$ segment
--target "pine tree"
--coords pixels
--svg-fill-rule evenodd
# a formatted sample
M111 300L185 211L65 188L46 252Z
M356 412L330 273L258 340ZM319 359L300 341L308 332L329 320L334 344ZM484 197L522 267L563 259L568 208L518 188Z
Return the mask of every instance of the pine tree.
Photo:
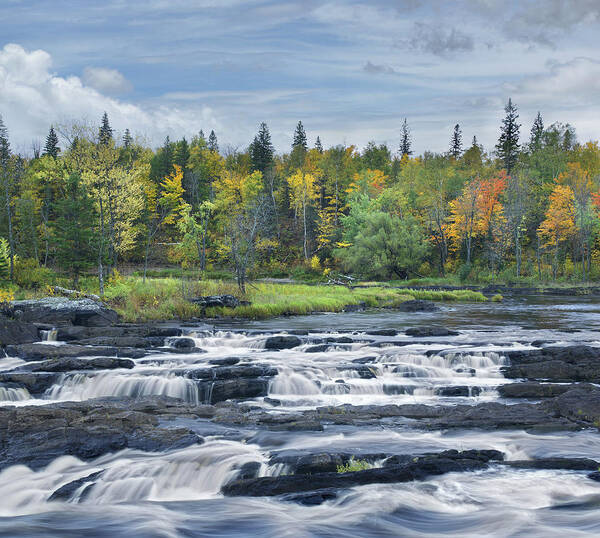
M271 141L271 136L267 125L264 121L260 126L259 130L250 147L250 155L254 170L258 170L264 174L271 165L273 161L274 149L273 145Z
M319 136L317 136L315 144L315 150L316 148L318 152L322 154L324 150Z
M540 149L542 144L542 139L544 131L544 125L542 117L539 110L535 119L530 132L531 134L529 147L532 152Z
M409 156L413 153L411 149L412 141L409 126L405 117L401 129L401 140L399 150L401 157Z
M462 154L462 133L460 129L460 125L456 124L454 128L453 133L451 138L449 154L456 160L460 158Z
M190 152L189 145L185 137L176 143L174 152L173 157L173 163L178 165L184 173L187 169Z
M43 155L47 155L52 157L52 158L56 159L61 150L58 144L59 142L58 137L52 125L47 136L45 145Z
M295 130L294 135L292 146L292 150L296 148L301 147L305 152L308 148L307 143L307 137L303 125L300 120L297 125Z
M104 145L108 145L113 138L113 130L110 125L107 113L105 111L102 118L101 128L100 126L98 137L99 144Z
M208 139L208 149L213 152L217 153L219 152L219 148L216 134L215 133L212 129Z
M172 172L174 161L174 144L170 142L169 136L167 136L163 145L152 158L150 162L150 179L157 184L159 183Z
M55 205L57 217L54 232L57 259L61 267L69 268L75 288L77 284L81 273L94 265L94 250L93 245L94 231L92 225L94 218L93 200L88 194L78 174L72 174L67 181L65 198L58 201Z
M130 130L127 128L125 131L123 138L123 146L125 149L129 149L132 145L133 143L133 139L130 133Z
M517 123L519 116L517 112L517 108L512 102L510 98L505 108L506 115L502 122L501 132L498 143L496 146L496 152L508 174L510 175L517 163L520 149L519 138L519 134L520 124Z

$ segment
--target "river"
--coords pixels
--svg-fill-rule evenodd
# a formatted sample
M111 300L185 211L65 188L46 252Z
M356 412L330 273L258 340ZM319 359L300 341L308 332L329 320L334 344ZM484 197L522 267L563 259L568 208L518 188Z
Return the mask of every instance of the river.
M600 483L590 480L585 471L520 469L497 465L470 472L452 472L418 481L392 484L370 484L341 490L337 497L313 507L276 497L225 497L220 491L246 464L257 464L259 476L283 476L290 472L285 463L273 463L274 456L342 452L352 453L357 460L367 454L420 454L445 450L494 449L503 452L507 461L554 457L600 458L600 434L594 429L545 433L520 429L422 429L410 420L361 425L329 424L320 431L276 431L263 426L221 424L185 416L175 418L175 425L188 427L204 438L204 443L161 453L126 449L85 461L70 455L60 456L36 471L19 464L0 471L0 536L65 537L140 537L253 536L285 537L446 536L600 536ZM510 381L499 370L509 362L504 351L533 349L532 342L540 341L552 345L586 344L600 347L600 305L597 298L532 296L508 298L501 302L443 304L439 312L403 313L389 310L283 318L264 321L220 321L215 326L184 327L185 336L193 338L201 352L171 354L155 352L136 359L134 369L64 373L42 396L32 397L23 389L13 388L0 392L1 406L45 405L59 401L84 401L101 397L138 398L161 395L178 398L198 406L207 399L188 372L232 359L251 365L259 363L278 370L269 383L268 394L245 402L269 414L298 413L324 406L411 404L477 405L483 402L518 403L500 398L497 387ZM60 486L101 471L99 478L79 488L67 501L47 501ZM263 348L268 336L298 332L302 345L274 352ZM445 327L460 334L417 338L404 335L405 329L426 326ZM9 370L24 364L19 358L0 358L0 370ZM399 334L367 334L394 328Z

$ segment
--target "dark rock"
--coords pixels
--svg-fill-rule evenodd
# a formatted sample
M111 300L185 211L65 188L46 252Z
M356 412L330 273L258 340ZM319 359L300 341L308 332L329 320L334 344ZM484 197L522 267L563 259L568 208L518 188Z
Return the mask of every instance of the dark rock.
M439 310L439 309L433 302L421 300L410 300L402 303L397 307L398 310L406 312L433 312Z
M356 364L349 364L347 365L342 365L335 367L339 371L351 371L356 373L360 379L373 379L377 377L378 371L377 369L371 366L362 365Z
M57 381L59 377L59 374L46 373L14 373L8 372L6 373L0 373L0 383L7 384L13 388L17 387L27 389L30 394L35 395L41 395Z
M187 337L181 337L179 338L173 338L168 340L168 345L174 349L181 350L192 350L196 348L195 340L191 338Z
M362 357L355 359L354 358L351 362L353 363L360 364L366 364L375 362L378 358L375 356L365 356L367 357Z
M38 330L34 325L9 319L4 316L0 315L0 347L8 345L31 343L39 340Z
M365 330L365 334L375 336L388 336L386 337L395 336L398 334L398 331L394 329L371 329L366 331ZM401 303L404 304L406 303Z
M9 346L6 347L6 352L8 356L17 357L27 361L36 361L54 358L79 357L117 357L140 358L145 354L142 350L127 348L120 348L100 346L84 346L67 344L61 345L56 345L36 343L32 344L24 344Z
M581 422L591 424L597 423L600 416L600 388L592 385L576 385L570 390L554 398L545 401L539 404L541 408L561 417L565 417L575 422Z
M328 343L352 344L355 341L351 338L346 336L343 336L339 337L328 337L324 340Z
M258 477L259 472L261 467L261 462L247 462L241 467L236 478L240 480L250 479Z
M121 368L131 369L135 366L134 362L128 359L122 359L111 357L101 357L92 359L74 358L60 358L52 359L38 363L31 363L14 369L9 373L18 372L59 372L114 369Z
M301 345L302 341L296 336L290 335L288 336L272 336L266 339L264 347L268 350L278 350L289 349L297 347Z
M488 463L483 456L476 458L457 452L452 454L448 453L437 455L417 456L407 463L344 473L324 472L309 474L288 475L276 477L264 477L246 480L236 480L225 485L221 492L228 496L270 496L311 491L333 488L345 488L376 483L397 483L418 480L423 480L429 477L450 472L464 472L485 469Z
M573 385L529 382L523 382L521 383L516 383L500 385L497 389L500 395L505 398L552 398L562 394L572 389Z
M405 335L413 337L433 337L452 336L456 336L460 333L443 327L417 327L415 328L410 328L405 331Z
M587 475L588 478L593 480L596 481L600 482L600 473L598 470Z
M348 313L357 312L361 312L365 310L367 306L365 302L361 302L357 304L350 304L346 305L343 307L343 311Z
M95 479L100 478L104 472L104 469L90 474L86 476L68 483L62 486L52 493L52 494L48 499L49 502L56 501L68 501L80 487L86 484L93 485ZM80 500L84 500L87 492L89 491L89 487L84 490L81 496Z
M479 396L481 392L481 387L475 386L449 386L447 387L440 387L435 389L435 394L439 396L450 397L472 397Z
M208 361L209 363L210 364L222 366L232 366L238 364L240 361L240 359L236 357L229 357L225 358L217 359L212 359Z
M143 349L162 347L165 339L161 337L124 336L98 336L74 341L73 344L99 346L139 348L145 348Z
M502 464L514 468L524 469L547 470L559 470L588 471L593 471L599 469L599 462L586 458L543 458L541 459L529 460L507 461Z
M239 307L242 303L239 299L232 295L215 295L211 296L203 296L191 299L190 302L198 305L204 308L219 307L235 308ZM244 301L243 304L250 304Z
M71 300L58 297L48 297L41 299L36 299L12 302L12 314L21 321L28 322L56 324L68 324L86 326L105 326L112 325L118 322L118 316L116 312L108 308L101 303L88 299Z
M46 465L59 456L70 455L86 460L94 459L104 454L128 448L152 452L177 449L201 442L201 438L188 428L165 428L159 426L159 419L151 413L141 409L144 405L157 412L170 406L168 399L153 398L151 402L142 402L136 408L131 400L119 401L112 399L91 400L84 402L61 402L44 406L0 407L0 469L19 464L26 465L35 470ZM177 404L176 410L181 413L181 404Z
M335 347L328 344L318 344L320 345L316 345L306 348L304 351L307 353L317 353L326 352Z
M269 404L273 406L281 406L282 404L281 400L268 397L264 397L264 402Z

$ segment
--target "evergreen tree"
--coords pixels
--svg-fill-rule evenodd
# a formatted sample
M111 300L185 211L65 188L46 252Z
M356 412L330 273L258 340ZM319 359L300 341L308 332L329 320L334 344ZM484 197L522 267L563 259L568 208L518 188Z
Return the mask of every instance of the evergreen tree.
M460 129L460 125L456 124L454 128L453 133L451 138L449 154L456 160L460 158L462 154L462 133Z
M250 147L250 155L254 170L257 170L265 174L266 170L270 167L273 161L274 152L274 148L271 140L271 136L267 124L263 122L260 126L259 130Z
M179 165L184 173L187 169L190 152L189 145L185 137L176 143L175 148L173 155L173 164Z
M74 287L78 285L79 278L82 273L94 265L94 252L93 243L94 231L92 225L94 218L93 200L88 194L78 174L73 174L67 179L66 190L66 197L60 200L55 204L55 208L57 217L54 230L57 261L61 267L68 268L73 279Z
M159 183L171 173L173 169L174 159L174 149L169 137L167 136L163 145L162 148L158 149L156 153L150 162L150 179L156 183Z
M413 153L411 149L412 141L409 126L405 117L401 129L401 140L399 150L401 157L409 156Z
M1 115L0 118L0 188L1 204L3 205L7 220L8 230L10 272L10 278L12 281L14 274L14 265L15 249L13 229L13 194L14 189L13 180L11 172L11 152L7 129L3 122Z
M216 134L215 133L212 129L208 139L208 149L213 152L217 153L219 152L219 148Z
M519 134L520 124L517 123L519 116L517 112L517 108L512 102L510 98L505 108L506 115L502 122L501 132L498 143L496 146L496 152L503 166L510 175L517 163L520 149L519 138Z
M307 137L303 125L300 120L297 125L295 130L294 135L292 146L292 150L296 148L301 147L305 152L308 148L307 143Z
M123 146L125 149L129 149L132 145L133 143L133 139L130 133L130 130L127 128L125 131L123 138Z
M47 136L45 145L43 155L48 155L56 159L61 150L58 144L59 142L58 137L52 125Z
M108 145L113 137L113 130L110 125L107 113L105 111L102 118L101 126L99 130L98 138L99 144L104 145Z
M324 150L319 136L317 136L315 144L315 150L316 148L318 152L322 154Z
M542 117L539 111L538 112L531 129L530 148L532 152L540 149L542 144L542 140L544 132L544 125Z
M0 282L3 282L9 280L10 270L10 258L9 247L8 243L5 238L0 238Z

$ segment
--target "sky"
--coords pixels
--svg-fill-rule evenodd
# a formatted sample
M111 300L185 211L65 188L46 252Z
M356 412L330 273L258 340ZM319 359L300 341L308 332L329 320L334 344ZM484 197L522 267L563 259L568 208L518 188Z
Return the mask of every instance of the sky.
M289 151L295 125L301 119L311 145L319 135L324 145L355 144L361 149L371 140L397 150L402 120L406 117L412 132L414 153L446 151L454 124L460 123L467 144L475 134L488 150L493 148L508 97L519 107L522 136L526 138L538 109L547 126L554 122L572 123L580 141L600 139L600 0L345 0L296 2L283 0L102 0L0 0L0 111L16 151L29 152L33 141L45 139L50 124L61 125L80 119L96 125L105 110L118 133L127 128L156 147L168 136L175 139L215 129L221 148L245 149L263 120L268 124L277 152Z

